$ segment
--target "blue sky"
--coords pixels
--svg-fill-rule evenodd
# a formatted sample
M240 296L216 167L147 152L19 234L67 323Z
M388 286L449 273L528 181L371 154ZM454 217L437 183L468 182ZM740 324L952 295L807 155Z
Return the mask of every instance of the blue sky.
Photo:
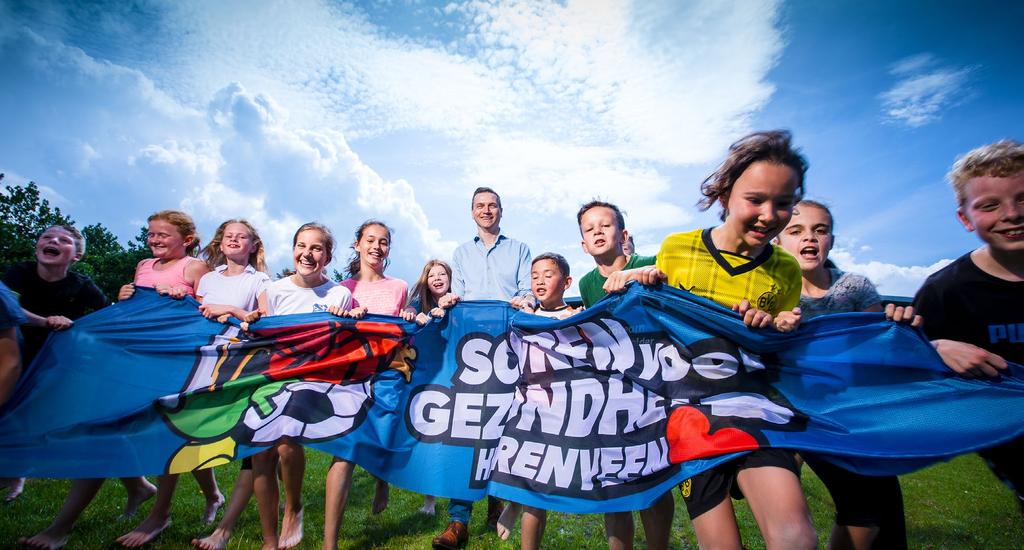
M911 294L927 274L978 244L955 220L953 198L943 177L957 154L1003 137L1022 138L1024 76L1019 69L1022 3L973 2L607 2L591 0L565 3L392 1L350 4L307 2L0 3L0 168L8 185L35 180L49 199L82 224L101 222L127 240L154 210L179 207L194 215L205 237L226 217L247 216L262 232L274 270L288 265L291 234L300 223L316 219L329 224L344 244L361 220L377 216L396 228L391 274L411 281L429 257L448 258L453 247L475 234L468 203L472 188L488 184L503 193L505 233L528 243L535 254L554 250L567 256L577 277L593 266L580 249L574 213L587 200L597 196L621 204L642 252L653 253L667 233L715 224L716 214L697 212L698 184L721 160L729 143L753 129L790 128L809 159L808 194L833 205L839 242L832 255L842 267L872 276L884 294Z

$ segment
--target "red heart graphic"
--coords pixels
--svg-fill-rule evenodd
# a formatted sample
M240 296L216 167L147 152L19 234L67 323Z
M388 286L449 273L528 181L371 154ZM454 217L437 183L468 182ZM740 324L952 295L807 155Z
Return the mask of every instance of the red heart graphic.
M733 452L756 449L760 446L751 434L735 428L722 428L710 435L710 422L700 410L689 406L683 406L674 410L669 419L667 427L667 439L670 447L669 457L672 464L694 459L711 457Z

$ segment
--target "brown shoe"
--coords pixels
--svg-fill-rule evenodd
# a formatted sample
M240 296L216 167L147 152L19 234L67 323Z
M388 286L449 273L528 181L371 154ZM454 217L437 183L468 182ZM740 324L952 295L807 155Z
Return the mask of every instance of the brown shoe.
M504 505L501 501L494 497L488 496L487 525L492 529L496 529L498 521L504 509Z
M442 533L432 539L432 545L434 549L455 550L459 549L467 543L469 537L467 528L464 523L457 521L452 521Z

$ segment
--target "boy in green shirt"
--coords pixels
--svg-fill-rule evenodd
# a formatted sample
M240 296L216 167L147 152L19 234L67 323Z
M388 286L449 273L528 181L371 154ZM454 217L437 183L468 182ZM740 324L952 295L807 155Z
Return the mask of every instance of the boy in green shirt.
M610 274L621 271L655 264L655 256L643 256L625 253L623 247L631 238L624 226L624 217L618 207L610 203L595 200L583 205L577 214L577 218L582 238L583 251L594 257L597 267L582 277L579 283L579 290L585 307L590 307L606 295L602 287Z
M625 255L622 247L629 239L622 213L615 204L594 200L583 205L578 212L577 218L582 238L582 249L594 258L597 267L580 279L579 289L585 307L590 307L606 295L603 286L610 275L619 271L656 264L654 256ZM640 512L649 550L667 549L674 510L674 502L670 493L666 493L650 507ZM625 550L633 548L634 524L632 512L605 513L605 528L610 550Z

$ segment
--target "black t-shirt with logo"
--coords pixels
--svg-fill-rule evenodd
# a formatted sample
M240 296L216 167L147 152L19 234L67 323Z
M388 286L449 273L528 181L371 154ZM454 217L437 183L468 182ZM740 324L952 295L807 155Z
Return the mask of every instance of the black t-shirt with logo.
M914 298L914 308L924 319L924 331L930 339L947 339L967 342L999 355L1005 359L1020 364L1024 364L1024 282L1011 282L989 275L976 266L968 253L928 278Z

